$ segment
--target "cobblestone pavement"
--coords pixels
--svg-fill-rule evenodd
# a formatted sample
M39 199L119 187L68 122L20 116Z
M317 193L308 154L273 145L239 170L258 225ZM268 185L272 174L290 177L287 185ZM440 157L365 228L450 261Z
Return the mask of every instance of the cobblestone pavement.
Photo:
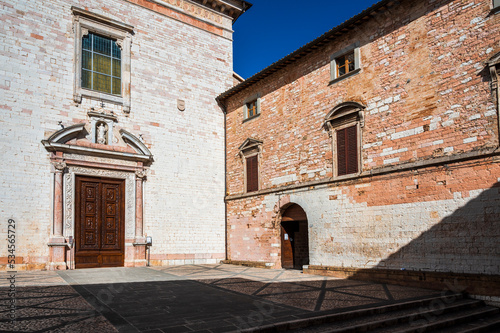
M385 304L405 300L435 295L436 291L302 274L301 271L262 269L220 264L216 265L193 265L162 267L88 269L53 272L16 272L15 323L10 323L8 307L12 298L9 294L10 285L8 273L0 273L0 298L3 306L0 310L0 331L32 332L229 332L267 324Z

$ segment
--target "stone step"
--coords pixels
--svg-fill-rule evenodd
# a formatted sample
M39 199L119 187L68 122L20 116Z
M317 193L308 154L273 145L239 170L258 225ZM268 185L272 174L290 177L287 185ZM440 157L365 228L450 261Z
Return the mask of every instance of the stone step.
M329 313L319 316L272 324L253 328L241 331L246 333L253 332L259 332L263 333L274 332L309 332L306 328L312 328L311 332L321 332L315 329L320 327L324 327L334 323L338 324L344 322L361 318L366 321L368 317L377 315L384 316L384 315L393 316L390 314L399 311L407 311L410 315L415 313L416 309L428 307L433 304L452 304L458 301L465 301L470 305L474 304L477 306L481 301L463 300L463 295L460 293L451 293L444 295L434 296L417 299L384 305L338 313Z
M492 333L496 333L500 332L500 313L488 317L482 318L450 327L445 329L440 329L439 332L442 333L485 333L487 332Z
M345 321L337 323L326 324L315 328L314 332L320 333L344 333L367 332L395 332L399 329L404 329L416 327L420 327L431 319L437 319L439 315L451 314L474 310L482 308L485 304L481 301L468 299L462 299L449 304L439 301L435 301L427 306L422 306L380 314ZM306 333L313 333L309 330L297 331ZM437 307L432 306L432 304L437 304Z
M468 323L473 322L482 318L487 318L496 315L500 313L500 309L493 307L483 305L476 308L454 309L457 311L445 311L441 313L427 313L420 317L424 321L407 322L382 329L372 330L369 332L378 333L410 333L433 332L443 332L443 330L448 329L455 333L460 332L461 328ZM332 330L331 332L338 332Z

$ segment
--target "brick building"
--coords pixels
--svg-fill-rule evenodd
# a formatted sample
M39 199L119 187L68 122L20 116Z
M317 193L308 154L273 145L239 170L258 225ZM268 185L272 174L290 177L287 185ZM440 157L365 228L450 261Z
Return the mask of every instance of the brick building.
M308 272L442 288L455 284L474 294L500 295L500 193L498 78L500 58L500 18L498 1L445 0L399 1L383 0L217 97L226 112L227 244L228 262L270 267L304 268Z
M225 258L224 226L224 116L214 97L233 86L232 57L232 23L251 5L241 0L69 0L23 1L0 1L0 130L1 172L0 217L1 221L0 264L5 270L9 255L15 255L18 269L61 269L87 267L145 265L145 236L152 236L151 263L155 265L190 263L215 263ZM14 241L15 251L8 253L8 237ZM15 235L7 229L15 225Z

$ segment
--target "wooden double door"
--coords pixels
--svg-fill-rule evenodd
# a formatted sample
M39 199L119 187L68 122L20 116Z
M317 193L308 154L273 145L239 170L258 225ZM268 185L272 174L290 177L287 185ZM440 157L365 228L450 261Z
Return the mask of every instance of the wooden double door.
M124 265L124 219L125 205L124 180L81 176L77 176L75 183L75 248L75 268L116 267Z

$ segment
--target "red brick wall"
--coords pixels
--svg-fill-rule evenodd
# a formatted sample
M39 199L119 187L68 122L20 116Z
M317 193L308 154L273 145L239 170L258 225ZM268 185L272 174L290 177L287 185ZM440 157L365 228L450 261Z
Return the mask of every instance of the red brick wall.
M489 16L489 0L473 4L469 1L418 1L403 1L401 5L394 7L303 58L228 99L227 131L228 145L228 192L232 194L243 193L243 173L242 162L237 156L238 148L246 138L252 137L263 141L261 183L263 188L273 187L273 179L295 173L298 182L332 176L332 157L330 140L322 125L326 114L335 106L346 101L356 101L366 106L362 156L364 172L389 165L460 153L497 144L495 107L489 85L490 79L485 63L492 55L499 51L500 33L498 16ZM329 55L357 41L361 44L361 70L359 74L330 85ZM243 100L259 91L262 95L260 116L243 124Z
M496 99L490 88L490 79L486 61L500 50L500 15L490 15L490 1L402 1L311 53L227 99L227 135L228 259L267 262L269 266L280 267L279 223L282 207L289 202L299 204L308 215L310 260L312 265L347 267L406 269L487 274L498 274L500 269L495 261L498 250L500 207L498 156L456 161L484 150L492 151L498 144ZM327 113L341 102L354 101L365 105L365 125L362 131L362 177L331 182L333 158L331 140L322 126ZM238 196L244 192L244 167L237 148L249 137L262 141L260 177L262 192L257 196ZM330 54L359 41L361 53L361 72L330 85ZM243 100L261 92L261 115L243 123ZM289 189L283 187L323 180L323 185ZM401 165L413 165L402 172L394 170ZM437 162L424 168L419 165Z

